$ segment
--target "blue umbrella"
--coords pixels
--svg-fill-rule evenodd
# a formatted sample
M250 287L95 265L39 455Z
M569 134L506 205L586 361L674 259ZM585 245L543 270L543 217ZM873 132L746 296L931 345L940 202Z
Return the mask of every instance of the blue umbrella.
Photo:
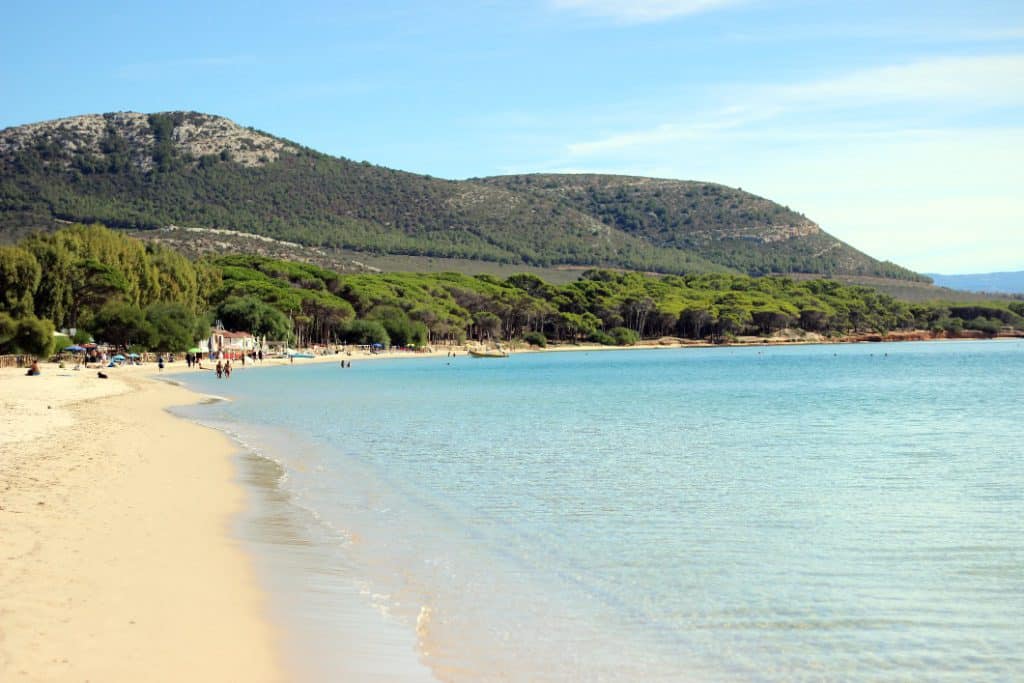
M138 358L140 357L139 354L135 353L130 353L129 356L129 358Z
M117 361L117 360L121 360L121 361L125 360L125 356L121 354L117 354L112 357L112 360Z
M73 345L66 347L62 350L65 351L77 353L87 351L84 347L77 345Z

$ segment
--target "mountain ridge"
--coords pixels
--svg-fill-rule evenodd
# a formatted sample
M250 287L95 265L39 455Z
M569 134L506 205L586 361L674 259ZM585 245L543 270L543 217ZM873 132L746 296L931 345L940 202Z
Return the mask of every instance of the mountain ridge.
M239 231L315 247L381 254L427 256L534 266L598 266L667 273L734 271L756 274L793 272L877 276L919 281L924 278L894 264L877 261L834 238L804 216L761 197L718 184L625 176L573 175L502 176L467 180L445 180L331 156L214 115L193 112L125 113L83 115L0 130L0 232L11 234L64 221L103 223L112 227L151 230L172 225Z

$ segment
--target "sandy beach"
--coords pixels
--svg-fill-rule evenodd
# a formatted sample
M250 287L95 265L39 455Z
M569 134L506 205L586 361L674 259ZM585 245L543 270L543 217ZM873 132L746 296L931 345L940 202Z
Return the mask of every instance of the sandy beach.
M268 615L266 589L258 583L251 559L230 527L247 502L236 471L238 447L223 434L171 415L166 408L194 403L203 397L174 384L154 378L197 371L178 361L159 373L154 364L108 369L109 380L98 379L95 368L78 371L43 362L40 377L26 377L24 369L0 369L0 581L0 681L226 681L278 681L292 678L283 662L282 637ZM237 372L289 364L339 363L340 354L306 359L268 359L261 364L234 365ZM355 352L345 360L357 361L447 354L440 349L431 354Z
M249 558L230 535L230 524L244 504L244 491L236 481L233 444L222 434L171 416L166 407L194 402L198 396L171 384L150 379L153 366L113 370L109 380L99 380L94 371L75 372L44 363L41 377L25 377L23 370L0 370L0 536L3 540L0 567L0 681L174 681L283 681L277 634L265 614L265 597L257 584Z

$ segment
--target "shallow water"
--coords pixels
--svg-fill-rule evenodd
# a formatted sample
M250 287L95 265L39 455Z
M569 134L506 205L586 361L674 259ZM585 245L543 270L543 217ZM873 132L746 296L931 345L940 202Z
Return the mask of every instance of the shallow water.
M240 372L221 382L206 374L186 376L191 387L234 399L188 412L229 432L281 466L274 488L301 553L280 544L272 573L279 609L296 634L297 659L322 663L309 677L329 677L338 665L331 648L376 618L384 644L408 663L387 676L402 680L423 676L416 659L447 680L1006 680L1024 673L1024 464L1020 425L1024 423L1024 343L1003 341L525 354L502 360L460 358L360 362L349 369L323 364Z

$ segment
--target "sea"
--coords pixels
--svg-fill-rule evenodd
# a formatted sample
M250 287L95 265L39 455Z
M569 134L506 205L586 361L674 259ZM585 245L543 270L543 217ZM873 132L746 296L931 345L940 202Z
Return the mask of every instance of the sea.
M252 552L291 670L302 680L465 681L1024 681L1024 343L1020 340L799 346L687 348L513 354L508 359L418 358L296 365L236 372L226 381L200 370L180 377L209 401L176 412L226 432L239 443L239 477L248 492L249 509L236 523L239 541Z

